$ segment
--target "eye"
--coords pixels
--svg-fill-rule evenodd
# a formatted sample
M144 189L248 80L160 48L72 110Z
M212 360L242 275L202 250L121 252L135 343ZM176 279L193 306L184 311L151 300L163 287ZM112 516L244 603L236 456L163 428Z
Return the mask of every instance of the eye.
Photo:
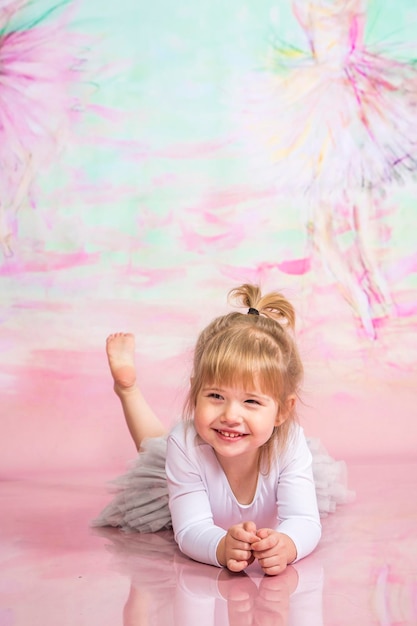
M261 406L261 403L257 400L251 398L246 400L245 399L245 403L250 404Z
M212 392L208 394L208 397L212 398L216 400L222 400L223 398L220 394Z

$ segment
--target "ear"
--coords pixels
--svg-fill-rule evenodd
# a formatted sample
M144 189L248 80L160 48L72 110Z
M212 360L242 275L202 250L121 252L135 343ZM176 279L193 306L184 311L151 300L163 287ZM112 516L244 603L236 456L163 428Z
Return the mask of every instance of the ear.
M296 395L291 393L287 398L283 407L280 407L277 414L275 422L275 426L279 426L283 424L293 413L296 402Z

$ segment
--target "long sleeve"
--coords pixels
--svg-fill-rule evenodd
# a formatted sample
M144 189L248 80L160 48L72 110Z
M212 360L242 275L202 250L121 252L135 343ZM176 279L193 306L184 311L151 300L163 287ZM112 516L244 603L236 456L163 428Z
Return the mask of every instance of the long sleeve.
M171 436L168 440L166 464L168 487L170 498L169 502L175 538L182 552L192 558L201 562L219 566L216 556L218 543L225 533L224 529L214 524L212 511L206 485L201 474L201 469L195 461L185 450L176 439Z
M297 550L297 561L313 551L321 538L321 527L312 468L312 456L302 430L299 426L294 433L286 452L279 461L279 472L277 492L278 516L278 530L288 535L295 543Z

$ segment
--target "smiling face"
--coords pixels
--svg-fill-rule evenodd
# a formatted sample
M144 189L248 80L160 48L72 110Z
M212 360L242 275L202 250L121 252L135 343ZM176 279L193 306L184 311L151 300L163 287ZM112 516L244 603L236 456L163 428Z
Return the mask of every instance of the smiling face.
M194 416L194 424L197 432L201 438L213 448L219 460L234 457L250 462L257 461L260 449L270 438L273 433L275 427L281 423L282 419L279 415L278 404L272 397L265 394L257 388L249 390L225 386L220 387L216 386L204 385L198 393Z
M202 439L214 447L216 454L239 455L251 450L255 458L257 454L262 471L268 472L276 452L285 449L291 426L295 418L294 406L303 371L302 363L292 333L286 330L276 321L267 317L242 314L233 312L214 320L200 335L195 349L193 373L184 412L185 419L196 422L196 427Z

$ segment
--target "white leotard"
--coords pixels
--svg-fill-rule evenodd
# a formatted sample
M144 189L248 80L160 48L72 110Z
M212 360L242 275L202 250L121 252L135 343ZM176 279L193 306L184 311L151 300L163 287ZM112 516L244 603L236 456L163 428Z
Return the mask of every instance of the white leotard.
M168 438L166 465L171 516L176 540L182 552L195 560L219 566L216 556L218 543L232 525L245 521L253 521L258 528L273 528L288 535L294 541L297 551L297 560L307 555L315 548L322 534L312 470L312 456L301 427L295 423L286 452L277 458L268 475L259 474L256 493L251 504L245 505L239 503L234 495L223 471L212 448L198 437L192 424L180 423L173 428Z

